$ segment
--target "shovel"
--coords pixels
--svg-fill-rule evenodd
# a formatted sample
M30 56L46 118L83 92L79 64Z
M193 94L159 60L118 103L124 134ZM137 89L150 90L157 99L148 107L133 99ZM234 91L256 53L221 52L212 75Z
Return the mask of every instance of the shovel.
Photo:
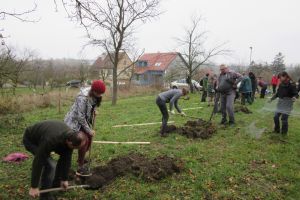
M92 145L93 141L93 137L92 136L91 141L89 152L88 161L89 159L88 163L88 167L89 175L90 176L92 175L91 170L91 161L92 163L91 157ZM95 124L96 114L94 110L93 116L94 114L92 124L92 128L94 131Z
M73 185L75 186L70 186L65 189L65 188L60 187L56 188L52 188L41 190L40 189L40 194L52 192L57 191L62 191L71 189L80 188L87 188L91 186L88 185Z
M215 114L215 109L214 107L210 116L209 121L210 122Z
M87 168L88 174L84 175L76 174L78 176L83 178L84 177L88 177L92 175L91 170L91 160L92 162L91 157L92 146L93 140L93 136L91 139L91 142L89 150L88 161ZM95 122L96 115L94 110L93 116L92 127L93 131L94 130Z

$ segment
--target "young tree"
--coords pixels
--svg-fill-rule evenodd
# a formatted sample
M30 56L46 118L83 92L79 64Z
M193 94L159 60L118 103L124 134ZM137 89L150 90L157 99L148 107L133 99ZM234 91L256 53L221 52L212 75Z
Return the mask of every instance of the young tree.
M180 51L187 70L187 82L189 83L191 91L192 92L195 90L191 81L196 72L199 67L209 63L210 59L214 57L227 54L229 51L224 49L224 43L217 45L212 48L207 48L205 45L206 36L207 32L203 30L200 30L200 24L203 18L199 17L191 17L191 27L185 28L184 33L182 37L176 39L181 49Z
M79 76L78 77L81 82L82 83L83 83L87 80L88 76L89 68L88 64L84 61L82 60L79 65L78 69L79 73Z
M126 52L132 45L134 43L133 38L134 31L137 25L138 25L152 19L160 14L157 9L161 0L104 0L100 1L94 0L75 0L74 2L64 3L69 13L70 17L78 20L85 29L90 40L90 44L101 47L109 57L113 65L113 86L112 105L116 105L117 101L118 79L118 65L120 52L124 51Z
M283 55L280 51L275 57L273 62L272 65L273 65L272 68L274 74L278 74L283 71L285 71L286 67L285 68L284 57Z

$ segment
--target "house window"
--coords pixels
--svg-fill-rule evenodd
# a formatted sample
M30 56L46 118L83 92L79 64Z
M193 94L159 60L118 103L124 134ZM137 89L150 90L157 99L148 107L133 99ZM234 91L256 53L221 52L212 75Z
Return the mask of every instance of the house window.
M137 64L138 67L147 67L148 64L147 61L138 61Z
M161 64L161 62L159 62L154 64L156 65L154 66L159 67Z

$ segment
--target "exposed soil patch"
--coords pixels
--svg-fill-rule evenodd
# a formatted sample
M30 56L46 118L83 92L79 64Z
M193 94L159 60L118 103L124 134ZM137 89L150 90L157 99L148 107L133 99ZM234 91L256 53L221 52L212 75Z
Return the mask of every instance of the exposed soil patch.
M252 114L252 110L251 112L247 107L242 105L237 105L239 106L235 106L234 110L237 114L237 112L242 112L248 114Z
M167 133L176 132L182 135L184 135L188 137L189 138L196 138L207 139L217 132L217 127L211 122L206 121L202 119L200 119L196 121L187 121L185 125L181 127L177 127L173 125L168 125L167 129Z
M130 173L147 181L153 181L160 180L175 173L178 173L183 170L183 162L179 159L172 158L164 155L151 160L140 154L130 154L130 155L118 157L110 161L104 166L99 166L92 169L92 176L82 179L80 184L85 184L90 185L90 189L97 189L109 184L113 181L118 177L123 176Z

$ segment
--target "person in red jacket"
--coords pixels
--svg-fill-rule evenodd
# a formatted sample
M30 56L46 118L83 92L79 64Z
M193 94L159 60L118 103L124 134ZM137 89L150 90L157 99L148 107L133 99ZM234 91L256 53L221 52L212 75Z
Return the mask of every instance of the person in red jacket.
M273 74L271 82L272 87L273 91L273 95L274 94L276 93L276 89L278 85L279 81L278 76L277 76L274 74Z

